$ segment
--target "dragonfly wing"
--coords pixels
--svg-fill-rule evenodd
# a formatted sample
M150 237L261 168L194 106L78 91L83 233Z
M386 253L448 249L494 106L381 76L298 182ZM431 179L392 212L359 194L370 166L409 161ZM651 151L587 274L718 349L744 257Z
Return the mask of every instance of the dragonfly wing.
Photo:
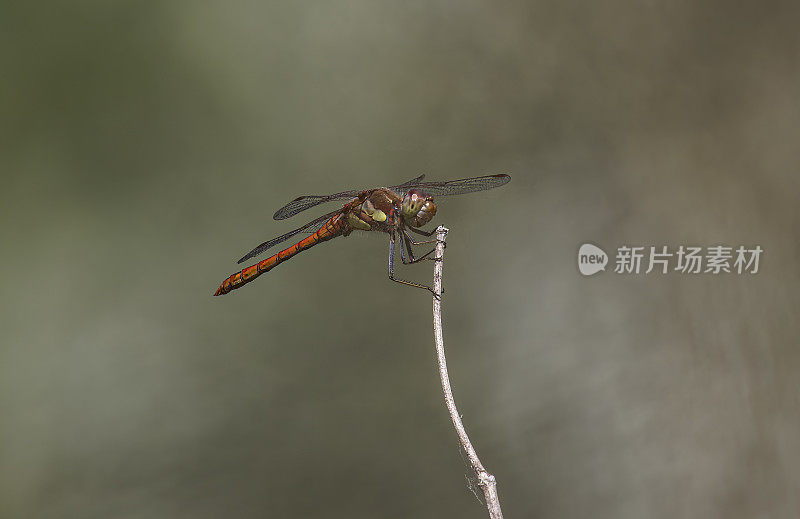
M328 220L333 216L342 211L340 210L336 210L322 216L300 227L280 236L261 244L249 252L236 263L242 263L247 260L260 254L278 244L285 241L294 236L302 232L308 232L317 231Z
M357 197L362 192L357 190L350 190L329 195L311 195L301 196L293 200L274 213L273 217L276 221L288 218L308 209L316 206L320 204L332 201L350 199Z
M398 192L404 192L420 184L425 177L425 174L423 174L402 184L388 187L392 190Z
M450 181L434 182L421 182L409 187L412 188L419 188L424 194L429 195L444 196L462 194L491 189L501 186L507 183L511 180L511 176L504 174L491 175Z
M275 212L273 216L274 220L279 220L286 219L315 206L332 201L352 199L357 197L363 191L359 190L350 190L328 195L309 195L301 196L293 200ZM399 185L390 187L390 189L397 191L404 192L416 186L425 178L424 174Z

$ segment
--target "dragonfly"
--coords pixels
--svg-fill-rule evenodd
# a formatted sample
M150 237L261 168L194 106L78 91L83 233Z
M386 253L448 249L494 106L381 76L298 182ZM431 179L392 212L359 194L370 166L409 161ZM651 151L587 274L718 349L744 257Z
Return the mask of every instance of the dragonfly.
M510 175L498 174L448 181L424 182L425 174L403 183L388 187L365 190L352 190L326 195L307 195L296 198L276 211L272 218L276 220L283 220L324 203L345 200L350 200L343 207L323 215L298 228L258 245L238 260L239 265L302 233L311 233L293 245L228 277L217 289L213 296L223 295L241 287L301 252L319 244L340 236L347 236L354 231L377 231L389 234L388 276L390 280L409 286L426 289L433 292L428 286L396 278L394 272L395 243L400 242L400 253L403 264L413 264L429 258L434 249L418 257L414 255L413 247L437 241L433 240L414 241L410 232L430 238L435 232L419 229L432 220L438 210L433 197L456 195L492 189L508 183L511 179Z

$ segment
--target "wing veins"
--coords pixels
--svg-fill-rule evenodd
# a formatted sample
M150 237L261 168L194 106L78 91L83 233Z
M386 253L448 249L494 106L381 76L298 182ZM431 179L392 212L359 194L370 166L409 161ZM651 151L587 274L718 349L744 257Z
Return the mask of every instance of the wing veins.
M321 204L333 201L349 199L358 197L363 190L349 190L328 195L306 195L298 197L277 210L273 215L273 219L277 220L281 220L289 218L301 212ZM409 189L420 183L425 178L424 174L401 184L389 187L389 189L396 190Z
M491 189L501 186L509 182L511 177L505 174L490 175L449 181L433 182L421 182L409 187L414 188L419 188L425 195L448 196L462 194Z

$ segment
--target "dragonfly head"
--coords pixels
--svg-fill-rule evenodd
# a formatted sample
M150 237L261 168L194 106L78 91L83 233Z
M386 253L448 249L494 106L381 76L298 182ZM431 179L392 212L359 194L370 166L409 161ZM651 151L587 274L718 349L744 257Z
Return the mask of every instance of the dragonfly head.
M403 217L407 223L413 227L421 227L428 223L436 214L436 207L432 197L427 196L417 189L411 189L403 198L401 210Z

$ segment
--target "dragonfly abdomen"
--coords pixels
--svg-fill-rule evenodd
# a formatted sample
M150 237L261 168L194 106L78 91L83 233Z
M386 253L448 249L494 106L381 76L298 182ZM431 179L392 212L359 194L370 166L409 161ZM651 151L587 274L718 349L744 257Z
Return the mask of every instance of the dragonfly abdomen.
M295 244L258 263L245 268L226 279L218 288L214 295L216 296L223 295L246 284L302 251L341 235L347 235L352 230L340 213L333 217L314 233Z

